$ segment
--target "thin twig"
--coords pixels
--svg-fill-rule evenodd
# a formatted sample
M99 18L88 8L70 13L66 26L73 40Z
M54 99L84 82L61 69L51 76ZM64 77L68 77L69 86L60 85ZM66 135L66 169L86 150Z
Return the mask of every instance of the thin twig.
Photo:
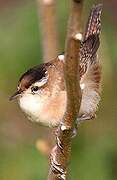
M42 31L40 32L42 32L43 52L43 56L44 62L50 61L51 60L55 58L58 54L58 33L57 29L56 12L56 0L37 0L38 5L39 9L38 7L39 16L41 17L40 19Z
M66 86L67 94L67 107L66 112L63 118L63 120L58 129L57 142L57 143L53 150L52 154L51 165L48 178L50 180L56 180L61 179L66 180L68 172L68 164L70 159L71 151L71 140L73 129L75 126L75 122L79 111L81 99L81 95L79 83L79 57L80 43L81 33L80 35L81 27L81 15L83 3L83 0L72 0L71 3L71 12L68 27L68 31L66 40L65 53L65 63L64 70Z
M41 28L42 37L43 51L43 61L46 62L50 61L56 57L57 57L59 48L58 35L57 21L56 10L57 4L56 6L57 1L55 0L37 0L38 9L39 19L39 24ZM46 138L40 139L37 141L36 145L38 149L40 152L45 154L46 155L50 154L50 150L53 146L54 142L55 144L54 133L50 131L52 130L46 130Z

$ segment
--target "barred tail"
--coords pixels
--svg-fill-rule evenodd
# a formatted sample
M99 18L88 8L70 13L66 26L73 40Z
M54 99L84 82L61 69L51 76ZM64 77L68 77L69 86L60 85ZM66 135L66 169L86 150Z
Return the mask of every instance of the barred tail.
M79 117L78 120L86 120L94 118L100 100L101 86L101 66L99 61L97 57L97 51L99 47L100 43L99 35L100 33L101 25L100 18L102 9L102 5L98 5L92 8L88 21L86 28L85 34L84 35L84 39L81 45L80 54L80 84L82 91L82 98L81 105L79 113Z
M84 35L83 42L81 43L80 54L80 77L82 77L87 70L89 62L90 63L92 63L97 60L96 56L98 48L99 48L100 42L99 36L101 28L101 19L100 21L102 9L102 4L99 4L95 6L92 8L86 27L86 29Z
M91 35L95 35L93 34L99 35L100 33L101 28L101 24L100 20L102 9L102 4L97 4L99 5L93 6L93 7L90 14L86 27L86 29L84 35L84 41Z

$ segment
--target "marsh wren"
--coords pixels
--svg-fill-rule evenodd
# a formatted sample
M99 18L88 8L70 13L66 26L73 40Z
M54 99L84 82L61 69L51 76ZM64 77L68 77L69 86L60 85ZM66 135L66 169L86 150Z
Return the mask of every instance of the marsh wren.
M67 100L66 95L66 91L64 79L64 74L63 70L64 64L64 55L60 55L51 61L34 67L30 69L26 72L20 77L18 85L17 90L13 96L11 96L10 100L17 98L21 108L32 121L40 122L45 125L50 126L57 126L61 121L66 109L66 102ZM94 118L100 98L101 86L101 70L100 63L97 57L97 51L99 47L100 41L99 43L99 38L101 25L100 18L102 9L102 5L97 5L92 8L87 24L83 39L81 43L80 52L80 85L82 93L82 98L81 105L79 113L78 120L85 120Z

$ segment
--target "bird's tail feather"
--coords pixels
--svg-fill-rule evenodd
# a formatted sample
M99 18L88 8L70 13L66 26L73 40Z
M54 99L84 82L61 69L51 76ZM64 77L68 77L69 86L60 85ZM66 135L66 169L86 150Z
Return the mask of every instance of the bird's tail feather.
M100 21L102 9L102 4L99 4L93 7L89 16L88 23L87 21L86 29L84 35L83 42L81 43L80 54L80 77L82 77L87 70L89 62L90 63L92 63L97 61L96 54L99 47L100 43L99 37L101 28L101 19Z
M85 31L84 36L84 41L91 35L95 34L99 35L100 33L101 28L101 24L100 20L102 9L102 4L99 4L95 6L94 5L92 9L89 17L88 20Z

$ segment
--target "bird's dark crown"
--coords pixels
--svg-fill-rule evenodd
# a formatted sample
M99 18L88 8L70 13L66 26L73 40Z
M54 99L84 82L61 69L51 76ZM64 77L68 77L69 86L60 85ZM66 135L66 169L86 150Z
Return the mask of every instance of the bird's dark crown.
M25 72L20 78L19 81L19 85L20 89L24 90L29 88L31 85L37 81L41 80L42 78L46 76L47 68L50 64L51 66L51 63L47 63L45 64L41 64L34 67Z

